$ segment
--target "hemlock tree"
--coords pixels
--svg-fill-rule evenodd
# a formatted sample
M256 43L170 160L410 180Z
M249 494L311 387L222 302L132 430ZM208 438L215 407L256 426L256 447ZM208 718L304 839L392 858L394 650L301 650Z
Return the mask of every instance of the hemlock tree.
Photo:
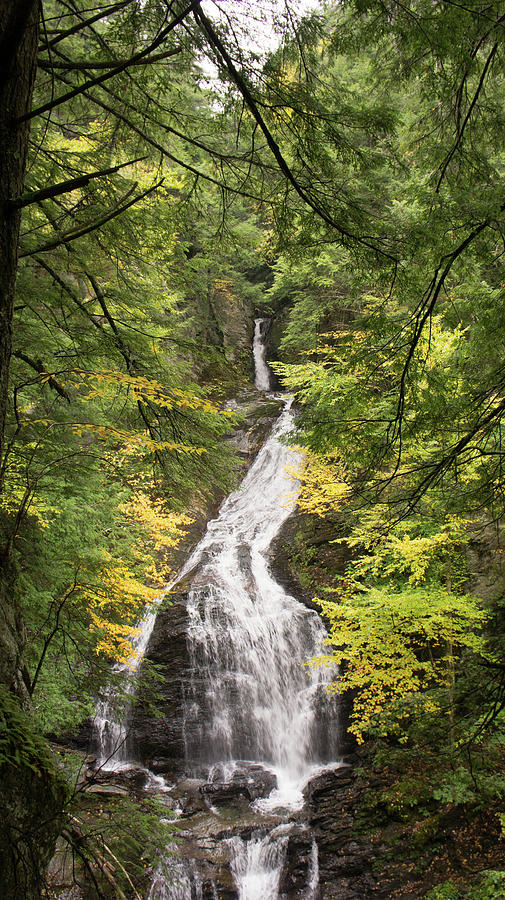
M38 45L38 5L36 0L18 3L13 0L2 4L0 14L2 62L0 76L1 105L0 132L0 162L1 168L0 191L0 449L2 453L8 393L8 379L12 342L12 323L15 285L18 256L18 244L21 212L12 205L12 199L22 195L28 146L29 123L21 120L30 107L35 76ZM0 632L0 674L2 683L12 690L23 695L22 665L20 661L20 629L12 605L9 560L3 560L4 569L0 585L1 614L4 624Z
M463 459L471 486L477 477L484 491L501 471L499 427L504 410L502 361L492 356L483 380L472 365L463 380L457 357L463 347L475 361L475 347L487 331L472 320L472 305L478 299L488 321L501 286L499 245L503 223L501 87L503 79L503 4L408 3L348 2L307 18L259 71L251 53L233 43L223 23L216 25L196 0L185 2L118 0L89 9L81 0L34 2L6 0L0 5L1 61L0 153L2 158L0 241L0 439L3 447L20 212L29 210L21 254L29 276L44 278L42 296L55 284L63 297L56 315L58 337L44 343L45 351L97 361L110 354L123 381L134 393L125 415L147 443L158 467L176 479L178 431L188 419L211 439L213 411L195 389L178 416L150 377L154 353L148 339L133 346L132 329L146 330L127 290L121 294L122 216L134 223L134 206L177 191L194 200L206 182L222 198L225 209L234 194L264 213L276 252L291 247L295 255L325 246L328 255L318 263L318 290L300 299L314 333L303 328L303 348L297 343L295 319L286 337L292 351L315 350L315 362L285 372L304 400L307 440L339 477L342 464L348 469L343 490L340 477L318 503L329 504L348 494L349 473L373 500L394 471L409 503L450 476ZM63 791L30 732L30 719L20 711L34 682L24 674L23 625L14 601L12 541L6 540L0 587L2 627L0 676L5 693L0 793L5 800L3 892L12 898L37 896L39 874L57 831ZM29 350L33 310L22 319L25 330L16 349L17 372L25 371L29 397L36 382L55 422L69 400L90 389ZM200 80L187 75L204 51L217 64L223 84L211 110L199 102ZM432 389L447 421L458 422L449 441L427 444L424 417ZM339 352L341 336L318 339L336 309L344 304L348 320L364 309L362 327L346 337L351 356ZM437 354L451 359L451 402L445 406L443 385L425 363L433 344L433 315L442 313ZM100 430L112 383L93 387L93 428ZM92 271L93 237L103 235L107 273ZM465 312L459 345L444 340L455 308ZM33 166L24 185L30 122L33 126ZM47 819L40 820L40 801L48 793L54 797ZM176 165L184 174L184 185L166 182ZM33 104L31 99L37 58L41 69ZM153 302L159 328L165 327L159 303ZM176 223L165 222L164 234L176 236ZM71 345L74 321L82 338ZM321 484L320 465L313 465L314 479ZM280 293L291 290L286 272ZM146 287L146 275L139 266L138 281ZM470 294L467 288L477 280L482 287ZM172 334L180 349L183 331ZM397 60L405 81L398 85ZM13 397L14 432L18 408Z
M3 627L1 635L2 727L0 789L3 815L1 891L6 897L27 898L39 895L41 874L60 828L65 789L32 725L29 697L52 691L43 674L61 636L72 640L92 621L106 653L121 653L121 641L129 624L103 616L103 592L124 597L125 576L107 555L78 558L65 536L80 491L77 474L69 479L76 442L83 436L90 463L81 488L89 499L89 484L99 484L104 465L114 468L125 488L139 474L117 457L117 442L138 444L160 479L183 490L203 472L199 456L203 451L218 460L216 440L224 429L214 406L197 388L180 390L187 378L180 360L185 327L173 334L176 364L166 385L152 379L152 368L166 335L168 310L153 302L155 324L132 305L134 286L121 277L121 250L134 259L131 239L118 223L140 203L181 190L168 176L167 166L178 166L187 176L182 192L190 201L208 183L228 207L230 196L244 195L250 204L262 201L272 172L255 141L256 123L245 116L239 132L230 127L226 103L217 104L212 116L198 99L195 74L187 79L205 33L214 34L209 19L193 20L200 1L175 4L121 0L89 8L78 0L63 4L48 1L1 4L2 94L0 133L2 172L0 268L2 272L0 422L3 454L2 473L8 482L0 593ZM142 482L133 491L108 498L109 509L122 508L148 557L156 549L166 509L145 508ZM21 534L37 547L37 532L57 516L65 555L56 568L48 562L58 527L43 541L42 568L52 575L48 590L33 558L23 580L15 577L16 538ZM5 448L4 434L12 344L13 299L18 256L24 260L13 371L9 441ZM25 625L15 598L15 589L28 606L28 625L33 635L45 628L29 649L30 673L24 662ZM153 296L168 284L149 282L138 258L134 263L136 285ZM123 390L123 421L105 422L104 415ZM74 499L58 512L53 504L60 483L66 493L73 480ZM66 415L90 399L88 417ZM154 244L163 232L150 219L147 231ZM25 209L25 233L19 246L19 220ZM30 141L32 153L28 178L23 178ZM143 592L130 581L134 605ZM175 236L177 226L167 220L165 234ZM146 225L129 218L132 233ZM85 542L92 542L93 524L89 521ZM32 104L36 62L40 71ZM96 260L105 265L106 272L94 270ZM186 259L194 258L194 250L186 245ZM104 369L105 358L115 365Z

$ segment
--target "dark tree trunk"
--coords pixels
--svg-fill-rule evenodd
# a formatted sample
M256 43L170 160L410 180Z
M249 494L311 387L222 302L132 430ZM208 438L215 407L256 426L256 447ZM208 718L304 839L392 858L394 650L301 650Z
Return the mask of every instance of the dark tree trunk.
M30 109L36 66L38 35L38 0L0 0L0 232L0 456L3 448L4 427L7 401L7 384L12 342L12 322L13 300L17 265L20 212L10 206L9 201L21 195L23 189L28 141L29 123L17 121Z
M12 349L12 326L14 293L18 255L20 212L11 206L10 201L21 195L23 190L29 130L28 123L19 124L18 120L30 108L35 75L38 39L38 0L0 0L0 411L0 460L3 452L5 420L8 398L8 385L9 367ZM5 556L1 559L0 586L0 683L19 694L23 695L23 681L21 674L22 629L13 603L11 588L12 576L10 559Z
M0 559L0 759L0 896L12 900L31 900L40 896L41 877L55 844L64 797L63 782L53 772L41 740L34 736L30 722L28 694L23 676L23 626L14 599L14 578L12 561L6 552ZM20 196L23 190L30 123L18 121L30 110L35 75L38 39L38 0L0 0L0 460L3 454L5 421L8 399L8 381L12 344L13 303L18 255L20 212L9 202Z
M9 201L21 195L23 189L28 141L29 123L17 121L30 109L36 66L38 35L38 0L0 0L0 232L0 457L3 449L4 429L7 400L7 384L12 342L12 323L13 301L17 266L20 212L10 206Z

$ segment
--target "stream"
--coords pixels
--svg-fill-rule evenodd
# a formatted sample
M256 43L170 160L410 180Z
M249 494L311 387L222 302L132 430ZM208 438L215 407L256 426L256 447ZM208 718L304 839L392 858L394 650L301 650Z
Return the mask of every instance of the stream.
M149 772L149 760L139 760L128 737L130 714L116 722L111 698L104 698L96 713L97 764L111 772L143 767L149 787L167 794L179 815L183 838L180 860L174 865L171 880L155 872L146 900L275 900L280 897L316 900L318 893L318 846L304 818L305 788L320 773L339 767L338 705L325 688L335 673L305 664L321 650L327 633L318 615L288 594L269 571L269 547L295 506L298 487L295 472L301 461L301 452L284 441L293 429L292 397L280 394L283 410L239 488L224 501L218 514L168 590L172 592L184 584L187 622L185 633L188 674L182 686L182 743L184 748L183 775L173 781ZM267 319L256 319L253 349L256 388L267 393L272 379L266 360ZM149 644L156 621L156 608L144 620L137 641L137 668ZM295 858L296 877L286 884L288 858ZM127 690L133 691L135 681L130 674Z

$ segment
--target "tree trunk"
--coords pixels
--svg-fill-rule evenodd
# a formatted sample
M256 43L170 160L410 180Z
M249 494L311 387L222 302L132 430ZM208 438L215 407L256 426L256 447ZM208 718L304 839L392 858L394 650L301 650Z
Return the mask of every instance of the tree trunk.
M35 76L38 40L38 0L0 0L0 223L0 458L3 450L5 417L7 405L7 393L8 375L12 345L12 326L13 302L18 255L20 211L12 207L9 201L20 196L23 190L30 123L17 121L30 109Z
M44 750L43 742L34 735L29 714L28 694L23 676L23 626L14 598L14 569L10 555L6 551L0 558L0 760L0 896L12 900L29 900L40 897L42 875L53 850L60 825L59 819L63 807L65 790L62 780L53 770ZM29 123L18 120L30 110L36 67L38 36L38 0L0 0L0 460L4 451L5 421L8 399L8 379L12 345L12 323L21 212L10 203L23 193L29 130Z
M23 190L29 130L28 123L18 124L19 118L30 108L35 75L38 39L38 5L36 0L0 0L0 73L0 460L3 454L5 421L8 399L8 381L12 344L12 328L14 293L18 256L19 231L21 212L10 206L10 201L21 195ZM13 602L11 561L5 553L0 562L0 684L23 697L24 692L21 657L23 640L22 626Z

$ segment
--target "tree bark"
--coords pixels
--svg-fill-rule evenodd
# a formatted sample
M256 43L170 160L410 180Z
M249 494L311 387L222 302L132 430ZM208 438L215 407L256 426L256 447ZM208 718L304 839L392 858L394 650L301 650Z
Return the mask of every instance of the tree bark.
M0 0L0 50L4 55L0 60L0 461L3 457L5 422L8 399L8 386L9 368L12 350L12 326L14 295L18 257L19 231L21 212L12 208L9 201L23 193L29 130L28 123L17 123L20 116L28 110L31 104L36 68L38 37L38 0ZM0 684L24 698L27 693L22 673L23 628L13 597L13 581L12 564L8 554L0 556Z
M0 63L0 457L3 450L4 430L7 401L8 376L12 344L12 327L13 303L18 256L19 227L21 212L10 205L9 201L20 197L23 191L29 130L29 124L18 120L30 110L36 69L38 38L38 0L0 0L0 49L4 55Z
M44 750L43 742L35 738L30 717L27 685L23 673L23 625L14 597L14 568L9 552L0 553L0 742L2 751L0 769L0 896L14 900L33 900L40 897L43 874L54 848L65 798L65 784L54 771ZM0 0L0 460L4 449L5 420L8 401L8 378L12 347L12 323L21 212L8 202L22 195L24 182L29 130L29 123L19 121L30 110L35 76L38 38L38 0Z

